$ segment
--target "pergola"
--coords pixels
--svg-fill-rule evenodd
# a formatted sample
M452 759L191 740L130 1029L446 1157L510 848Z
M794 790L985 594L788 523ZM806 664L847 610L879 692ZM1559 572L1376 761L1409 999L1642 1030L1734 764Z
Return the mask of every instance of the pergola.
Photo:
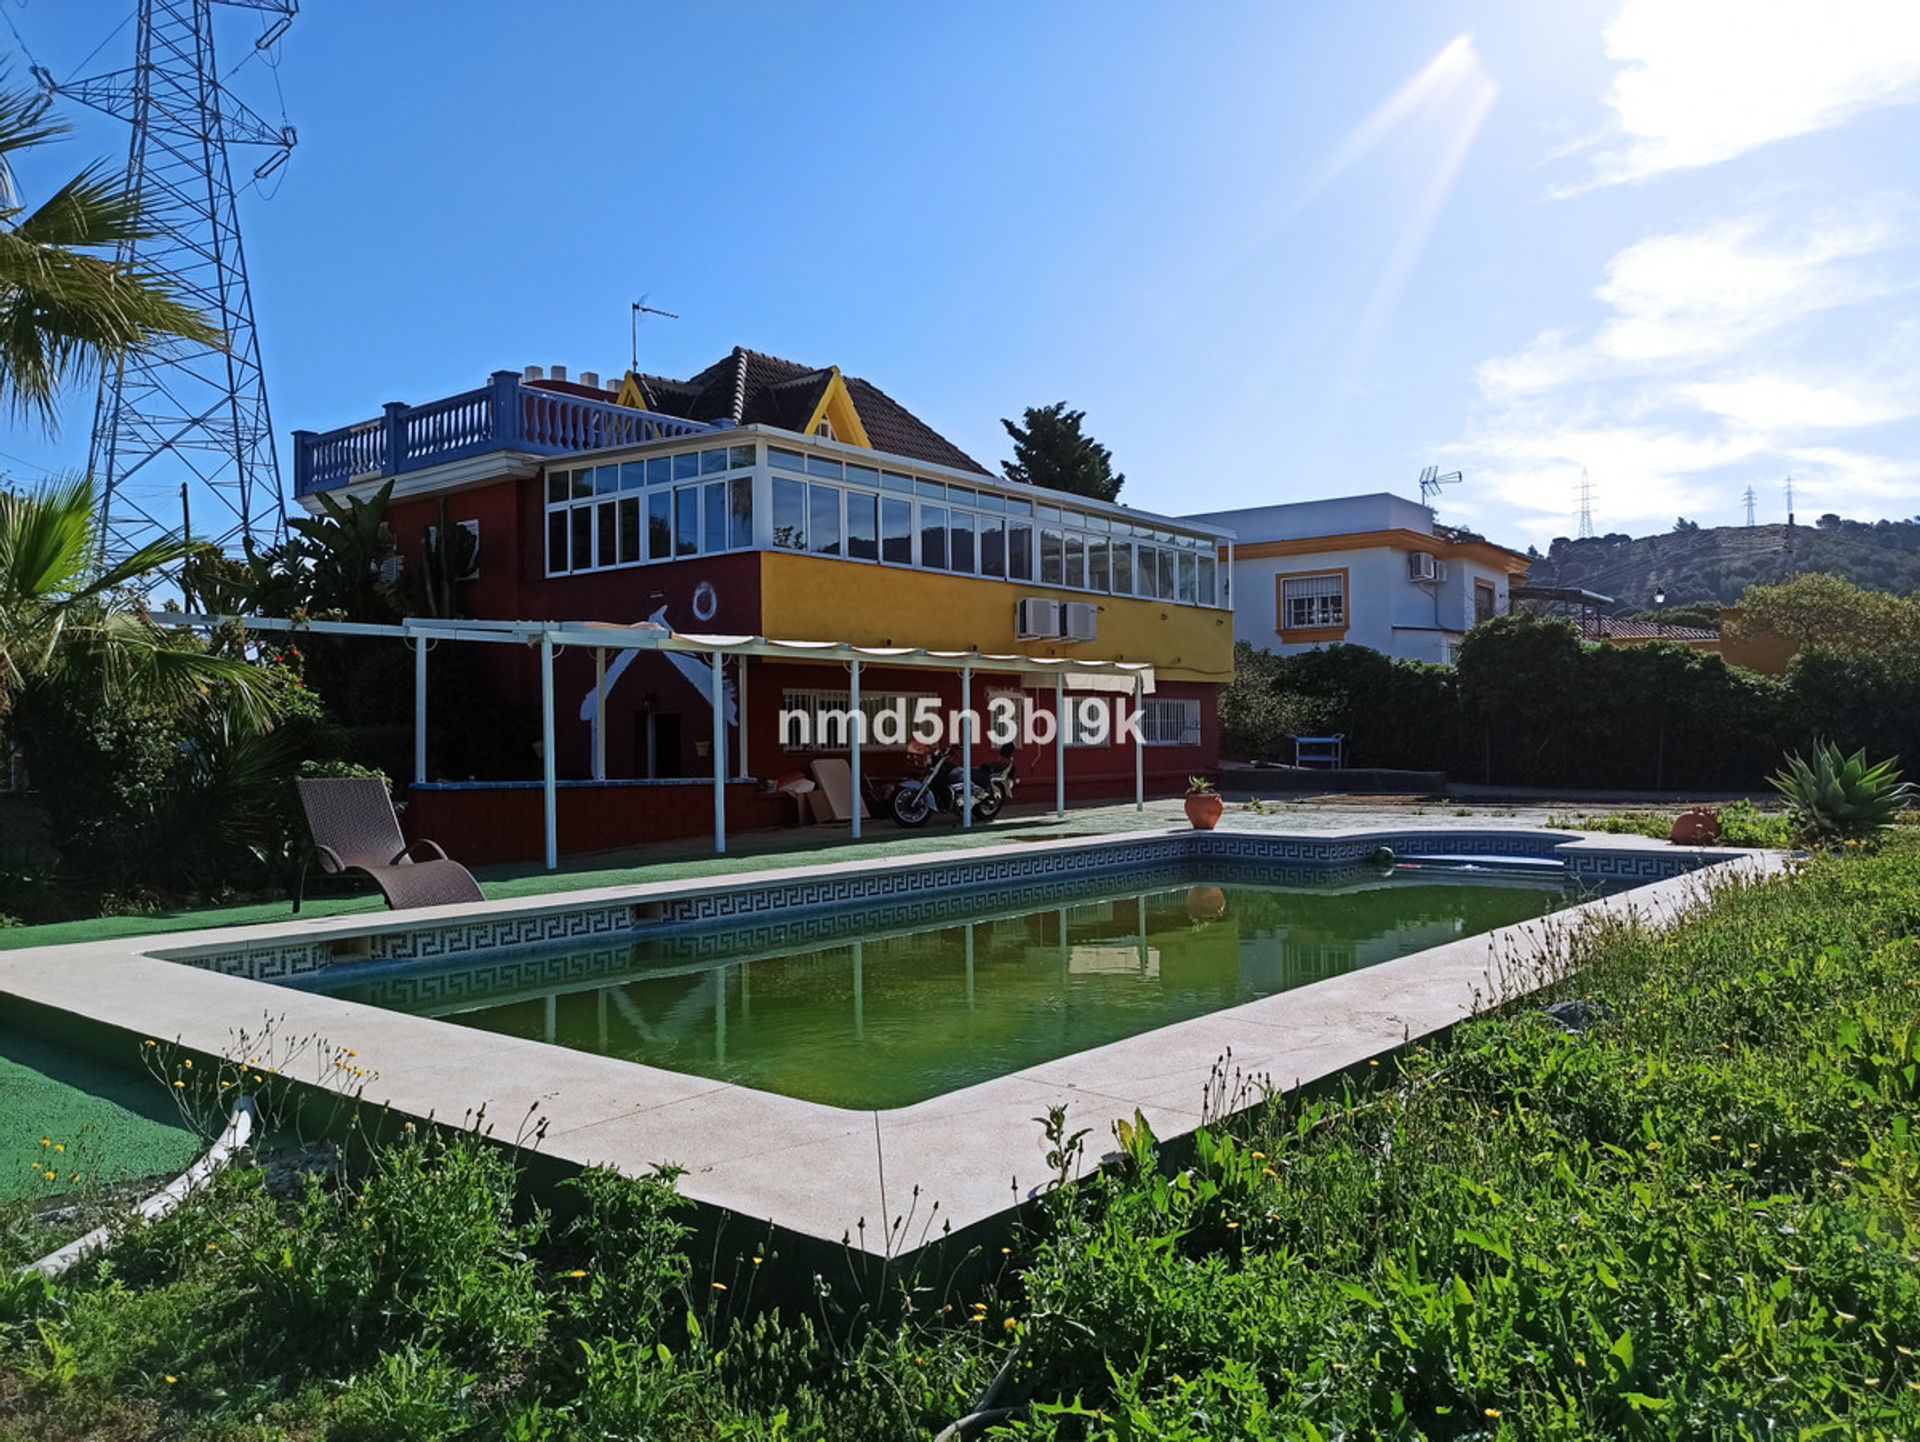
M850 669L849 714L861 715L861 675L865 666L949 670L961 677L961 710L971 710L973 672L1049 676L1054 680L1055 815L1065 816L1065 695L1070 678L1097 678L1097 689L1131 691L1137 713L1154 680L1151 664L900 647L861 646L845 642L778 639L761 636L682 634L652 622L621 624L589 621L523 621L414 618L387 624L155 611L151 617L156 625L210 631L226 628L404 640L415 652L414 781L427 783L427 655L432 641L538 646L541 678L541 723L546 867L558 868L554 657L569 646L593 650L595 657L593 774L605 781L606 655L610 650L708 656L715 730L712 749L715 851L726 852L725 786L728 778L724 667L727 657L844 663ZM850 834L861 837L862 724L850 726L849 746L853 799ZM1134 725L1135 809L1144 809L1144 740ZM961 725L962 769L971 774L974 726ZM746 667L740 666L737 703L743 738L746 724ZM963 828L973 825L972 788L963 788Z

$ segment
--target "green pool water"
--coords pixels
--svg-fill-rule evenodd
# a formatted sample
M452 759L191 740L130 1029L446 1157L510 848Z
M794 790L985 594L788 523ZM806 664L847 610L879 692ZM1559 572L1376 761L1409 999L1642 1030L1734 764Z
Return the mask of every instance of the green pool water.
M1415 878L1404 874L1315 886L1181 885L1100 895L1065 905L993 915L990 899L967 918L834 940L689 957L690 942L665 940L555 959L544 973L489 965L447 968L325 988L342 997L838 1106L876 1109L901 1106L1100 1045L1549 912L1570 900L1561 880L1537 877Z

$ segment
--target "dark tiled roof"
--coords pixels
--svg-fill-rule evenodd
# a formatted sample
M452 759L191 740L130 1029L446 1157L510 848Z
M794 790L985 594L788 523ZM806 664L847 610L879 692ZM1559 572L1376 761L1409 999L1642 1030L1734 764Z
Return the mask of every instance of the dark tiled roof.
M1719 633L1709 629L1601 616L1581 622L1583 632L1596 638L1629 640L1662 639L1679 642L1698 642L1719 640Z
M737 346L728 356L683 381L645 374L640 379L659 412L697 420L730 420L738 424L760 423L791 430L801 429L811 417L831 379L831 369L806 366ZM990 472L868 381L846 375L845 385L875 450L982 474Z

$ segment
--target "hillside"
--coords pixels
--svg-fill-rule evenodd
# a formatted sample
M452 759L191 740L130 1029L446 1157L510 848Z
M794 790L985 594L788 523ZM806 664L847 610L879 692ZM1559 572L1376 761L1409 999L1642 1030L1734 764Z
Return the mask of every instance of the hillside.
M1556 538L1546 556L1535 559L1529 580L1533 585L1576 587L1613 596L1623 614L1650 608L1655 590L1664 588L1668 607L1706 601L1734 603L1750 583L1774 583L1801 572L1821 572L1842 577L1863 587L1903 594L1920 593L1920 521L1859 523L1828 515L1813 526L1760 525L1752 527L1689 528L1639 539L1618 534L1579 540Z

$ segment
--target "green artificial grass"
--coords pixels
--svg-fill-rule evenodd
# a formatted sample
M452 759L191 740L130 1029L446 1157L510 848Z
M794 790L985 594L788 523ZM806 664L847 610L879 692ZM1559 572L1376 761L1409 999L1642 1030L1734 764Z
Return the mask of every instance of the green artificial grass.
M341 1439L924 1439L986 1404L998 1437L1104 1442L1359 1438L1886 1438L1920 1436L1920 835L1873 853L1821 857L1765 882L1720 881L1707 908L1660 932L1616 916L1562 935L1546 986L1311 1096L1286 1098L1162 1148L1140 1120L1111 1137L1077 1135L1070 1108L1035 1123L1061 1180L1082 1145L1118 1154L1095 1176L1058 1185L1004 1234L886 1275L858 1260L792 1255L756 1227L692 1236L672 1179L585 1174L547 1211L507 1154L471 1138L414 1130L365 1151L352 1179L287 1202L244 1170L50 1289L0 1280L0 1442L78 1442L78 1438Z
M744 871L972 848L1068 830L1114 832L1171 824L1181 817L1176 804L1152 803L1144 814L1119 806L1072 812L1064 823L1051 815L1015 817L964 834L943 818L918 831L904 832L878 817L867 824L873 829L856 843L843 826L820 826L772 833L758 832L736 837L728 854L712 854L709 843L677 843L635 851L572 859L555 872L531 863L475 869L484 893L491 900L540 896L577 889L699 879ZM0 929L0 952L40 946L81 944L132 937L281 922L295 919L286 900L113 916ZM308 897L300 916L321 917L384 910L380 896L370 890L361 895Z
M160 1082L131 1066L122 1069L11 1028L0 1028L0 1207L31 1197L69 1194L102 1183L117 1183L179 1173L203 1149L200 1140L182 1121ZM57 1172L57 1180L47 1181L47 1171Z

